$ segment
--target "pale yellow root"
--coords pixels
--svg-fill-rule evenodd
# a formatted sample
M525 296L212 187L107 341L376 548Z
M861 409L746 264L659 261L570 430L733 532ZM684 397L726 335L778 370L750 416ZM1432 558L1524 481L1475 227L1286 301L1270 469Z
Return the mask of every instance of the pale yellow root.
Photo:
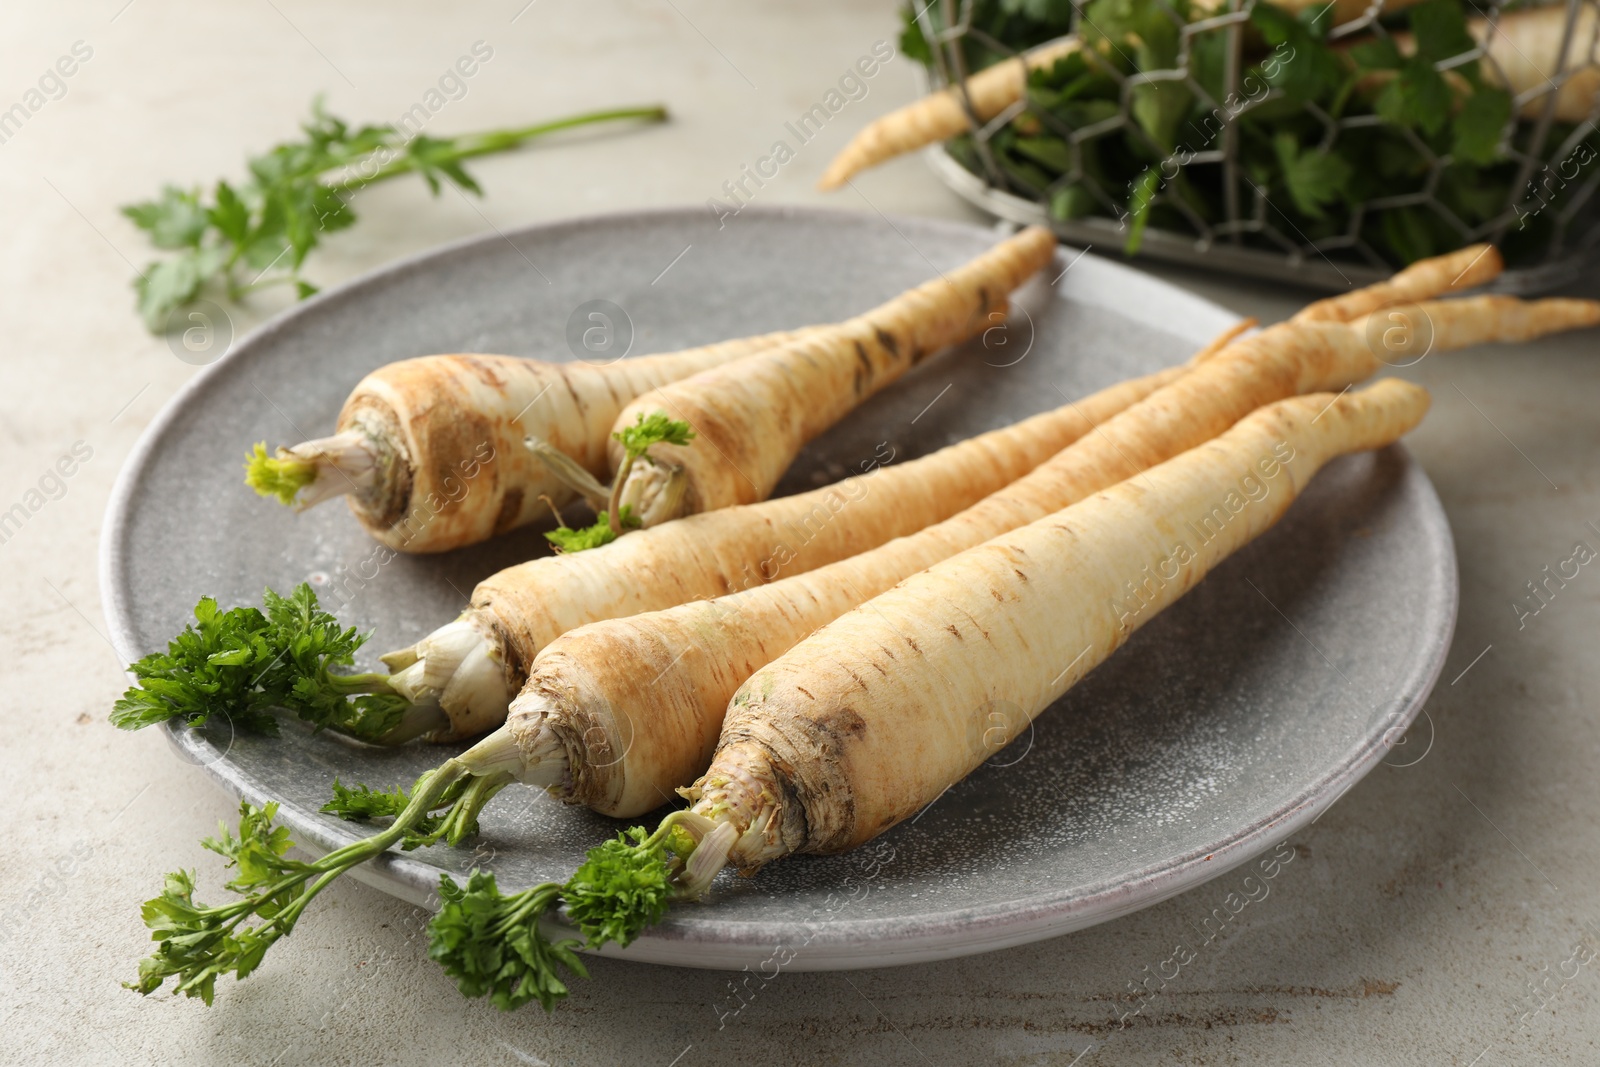
M861 130L830 164L818 184L819 190L837 189L856 174L895 157L954 137L970 129L961 94L953 87L935 93L877 119ZM1062 38L1024 52L1019 59L1006 60L970 75L967 80L967 92L974 112L981 121L989 120L1022 98L1029 70L1046 68L1079 48L1076 38Z
M859 173L901 155L951 139L972 128L960 91L951 87L933 93L867 124L833 159L816 185L823 192L837 189ZM1013 59L1007 59L966 77L967 92L973 112L982 123L991 120L1023 98L1029 71L1048 68L1060 59L1078 50L1081 43L1073 36L1040 44ZM1334 24L1341 24L1362 16L1370 5L1368 0L1334 0ZM1227 9L1227 0L1202 0L1196 6L1198 18L1221 14ZM1277 5L1293 12L1325 4L1328 0L1281 0ZM1398 10L1419 0L1387 0L1385 11Z
M1424 339L1431 338L1430 350L1446 350L1464 347L1490 339L1508 342L1526 341L1553 333L1600 325L1600 302L1586 299L1563 298L1523 301L1504 296L1487 295L1385 308L1351 325L1366 337L1377 355L1384 358L1387 331L1414 332Z
M1083 400L956 444L916 460L897 463L888 447L857 465L864 472L810 492L694 516L630 534L598 549L536 559L499 572L477 585L468 614L483 631L493 634L513 692L520 687L536 654L566 631L595 621L660 609L691 600L723 595L826 565L939 522L1017 479L1091 429L1186 373L1184 366L1115 385ZM474 732L499 723L460 724Z
M1037 520L1208 441L1257 408L1303 391L1339 388L1366 377L1383 365L1367 343L1366 323L1290 322L1233 344L1197 364L1187 374L1109 419L1034 470L952 518L850 558L739 593L571 629L541 652L507 720L514 740L526 751L548 747L549 734L560 736L571 776L570 799L619 818L642 814L707 765L726 705L746 678L818 628L912 574L998 535ZM1566 302L1525 305L1513 298L1495 297L1411 306L1406 314L1439 322L1435 344L1442 349L1492 340L1524 339L1529 322L1542 321L1555 330L1575 324ZM1589 314L1600 313L1600 304L1586 303Z
M1255 317L1248 317L1240 320L1221 332L1210 342L1196 353L1189 361L1190 365L1195 365L1203 362L1226 350L1236 339L1259 326L1259 319Z
M1312 303L1296 314L1291 321L1349 321L1385 307L1424 300L1481 286L1496 278L1504 269L1504 259L1492 245L1478 244L1447 254L1419 261L1400 271L1386 281Z
M1469 33L1484 46L1488 60L1480 65L1486 80L1514 94L1519 119L1536 120L1542 115L1552 92L1555 96L1554 121L1573 124L1583 122L1593 114L1600 97L1600 49L1595 41L1596 9L1586 2L1578 11L1570 47L1564 62L1565 72L1558 84L1556 74L1563 63L1559 51L1567 15L1565 3L1551 3L1502 14L1494 25L1482 17L1468 20ZM1445 72L1458 101L1471 94L1472 86L1455 70ZM1409 32L1393 32L1392 37L1403 56L1415 53L1415 39ZM1388 72L1377 72L1382 76L1368 76L1358 88L1369 93L1393 76Z
M351 509L370 534L389 548L409 552L438 552L474 543L543 517L541 494L563 503L574 493L523 445L530 434L550 444L593 474L607 476L606 441L624 404L668 382L807 336L808 330L778 332L659 355L628 358L609 364L559 363L494 355L437 355L404 360L378 368L357 384L337 420L341 435L360 435L372 453L372 472L356 492L348 480L316 499L348 491Z
M730 707L716 759L691 791L697 812L740 831L728 861L746 870L796 852L838 852L865 842L926 806L1004 744L1144 624L1200 581L1217 563L1273 525L1321 466L1336 455L1385 446L1415 426L1428 408L1426 391L1391 378L1357 394L1294 397L1252 414L1220 437L1075 505L934 565L821 629L747 681Z
M1047 228L1031 226L960 267L903 294L865 314L793 342L664 386L629 403L617 420L617 430L633 424L637 416L660 412L688 423L697 435L688 446L656 445L647 453L651 464L633 464L642 481L655 464L681 471L686 483L681 508L686 515L766 499L802 446L933 352L997 325L991 316L1010 293L1052 259L1056 240ZM623 461L622 446L613 441L611 459L614 470ZM636 499L635 514L653 511L650 499ZM623 500L633 499L625 486Z
M1567 5L1559 3L1502 14L1491 35L1487 19L1473 19L1468 26L1474 37L1485 44L1492 63L1483 64L1484 73L1492 83L1500 83L1520 100L1519 117L1536 120L1543 112L1549 94L1528 95L1551 86L1561 60L1558 51L1565 23ZM1563 123L1579 123L1591 117L1600 98L1600 55L1596 42L1596 8L1586 2L1579 9L1565 66L1567 71L1556 92L1554 119Z

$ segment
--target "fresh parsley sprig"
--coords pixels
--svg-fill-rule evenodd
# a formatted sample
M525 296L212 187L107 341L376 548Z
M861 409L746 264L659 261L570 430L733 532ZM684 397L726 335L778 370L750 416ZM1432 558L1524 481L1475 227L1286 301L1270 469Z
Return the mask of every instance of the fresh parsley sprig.
M418 816L406 828L400 846L406 851L432 846L442 840L454 847L479 832L478 816L490 800L513 779L509 773L497 772L458 779L436 797L428 812ZM332 787L332 799L319 809L348 821L368 821L387 818L398 819L404 814L415 793L425 787L429 775L423 775L410 794L400 786L386 792L362 784L347 788L336 778Z
M563 525L544 533L544 537L561 553L570 553L600 547L615 540L619 534L612 529L608 509L597 513L595 522L585 527L574 528ZM620 509L620 523L623 530L640 528L641 524L630 505L622 505Z
M168 875L162 893L144 903L141 914L159 948L140 964L138 981L126 986L146 995L159 989L168 978L175 979L175 991L212 1003L217 978L231 973L242 980L256 969L272 945L292 931L301 913L319 892L345 871L379 854L402 839L467 772L465 767L451 760L419 782L413 796L389 828L307 863L286 857L293 844L287 828L273 825L279 805L271 802L261 807L241 801L238 837L222 827L219 837L202 841L204 847L225 857L238 875L226 885L242 899L214 907L195 901L195 874L181 870ZM252 919L263 920L255 926L245 925Z
M318 291L301 273L304 261L326 235L352 226L356 220L348 195L368 185L404 174L418 174L436 196L446 183L480 196L482 190L461 164L467 159L514 149L534 138L573 127L620 120L664 122L667 110L658 106L622 108L591 112L530 126L441 138L412 134L387 124L351 125L327 112L318 96L299 140L281 143L247 161L249 176L239 183L217 180L208 197L199 189L166 185L156 198L122 207L123 214L147 234L154 247L176 253L151 264L134 283L138 310L152 333L164 330L171 312L196 300L205 290L217 290L236 302L250 292L272 286L292 285L301 299Z
M586 979L588 975L576 951L613 942L625 947L662 918L674 894L671 878L676 863L688 858L672 851L675 823L670 815L653 834L637 827L589 851L586 860L566 883L544 883L511 895L501 894L491 873L474 871L463 888L446 875L441 876L441 909L429 926L429 957L440 963L466 997L489 996L496 1007L510 1011L536 999L549 1012L568 992L560 970ZM550 940L539 928L539 919L565 902L568 917L578 928L584 939Z
M361 738L377 738L395 727L409 704L387 686L387 675L374 673L337 674L329 668L351 665L355 653L370 636L341 626L335 617L321 609L309 584L302 583L286 598L266 588L261 609L243 606L222 611L213 597L202 597L195 607L195 621L169 642L167 651L143 657L129 668L138 681L115 704L109 720L119 728L133 730L176 719L189 728L203 726L212 715L225 715L236 730L274 735L279 731L273 709L286 708L319 728L332 727Z
M606 506L600 509L593 524L578 528L568 527L557 508L546 498L557 518L558 527L543 535L561 553L579 552L609 544L627 530L641 528L642 521L631 506L620 501L629 475L638 461L652 463L647 450L657 443L686 446L697 436L686 421L670 419L663 411L647 415L640 413L633 424L613 433L612 437L623 445L624 457L609 489L597 484L588 473L544 443L530 440L530 445L556 477L587 498L607 501Z
M516 893L502 894L491 873L474 869L463 886L443 874L440 885L440 910L428 926L430 957L439 962L466 996L489 996L496 1006L509 1011L535 999L548 1011L569 992L564 976L588 977L578 951L612 942L625 946L662 918L675 893L672 877L694 848L693 838L679 829L682 812L669 815L653 834L638 827L594 849L566 883L545 882ZM238 836L225 829L202 844L225 858L237 874L226 886L241 898L218 907L195 902L195 874L183 870L168 875L162 893L143 904L142 915L158 948L140 964L138 980L127 986L147 996L173 978L175 991L213 1003L216 979L229 973L242 980L258 967L273 944L289 934L312 899L345 871L439 824L432 813L445 806L453 813L469 809L496 776L475 779L461 760L451 760L420 778L412 792L336 789L339 812L393 818L390 827L308 863L287 858L293 843L286 828L273 825L278 805L241 803ZM582 938L549 938L539 921L563 905Z

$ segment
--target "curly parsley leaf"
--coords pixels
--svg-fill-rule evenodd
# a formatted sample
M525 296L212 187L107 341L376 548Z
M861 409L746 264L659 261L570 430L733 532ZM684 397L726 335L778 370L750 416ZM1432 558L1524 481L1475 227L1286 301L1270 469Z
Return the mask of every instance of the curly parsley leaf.
M663 851L645 846L649 834L643 827L635 827L589 851L586 858L562 889L569 917L585 935L590 946L597 947L611 941L626 947L647 927L661 921L670 901L670 870Z
M588 973L577 952L582 943L576 939L548 940L539 929L539 919L559 902L560 886L549 882L510 896L501 894L491 873L474 869L463 888L442 874L439 892L441 907L428 926L430 958L441 964L465 997L489 996L495 1006L508 1012L536 999L547 1012L569 993L560 973L563 969L578 977L587 979Z
M409 851L430 846L445 838L453 846L478 832L477 817L482 808L506 782L500 777L486 778L464 777L453 782L433 799L427 812L418 814L407 823L401 842L402 850ZM400 786L386 792L362 784L347 788L336 778L332 787L332 798L319 809L348 821L367 821L386 818L400 818L411 802L417 789L426 786L426 774L410 793Z
M390 791L376 790L364 784L358 784L353 788L344 786L336 777L332 786L333 798L318 810L325 813L334 814L347 821L364 821L377 818L394 817L404 810L410 799L408 793L399 786Z
M140 963L138 982L124 984L144 995L155 991L169 978L176 978L175 991L213 1003L216 978L231 973L241 980L257 969L271 945L291 931L299 912L294 906L294 891L298 884L320 870L317 864L287 859L286 854L292 843L285 828L272 826L278 808L274 802L259 808L242 801L237 838L224 827L218 838L204 840L203 846L225 857L238 874L228 885L237 892L260 891L246 900L213 907L194 901L194 875L183 870L167 875L162 894L145 902L140 912L159 949ZM256 927L243 926L243 920L257 914L267 921Z
M671 419L664 411L647 414L639 413L634 424L613 433L612 437L621 443L628 457L634 459L642 457L650 446L659 443L682 446L689 444L697 435L686 421Z
M178 249L198 246L209 224L207 209L201 204L198 190L183 190L170 184L164 186L156 199L124 206L121 210L135 225L146 232L154 246L161 249Z
M571 528L564 525L546 532L543 536L561 553L577 552L599 547L614 541L617 536L609 524L609 511L603 510L597 514L596 522L583 528ZM625 530L639 528L641 524L630 505L622 505L620 513L620 522Z
M241 606L222 612L212 597L202 597L194 610L195 621L169 642L166 652L149 654L129 667L137 680L115 704L110 719L118 728L137 729L174 719L189 727L203 726L213 714L226 716L236 730L276 735L279 726L271 711L285 707L318 727L335 727L366 737L377 736L403 712L406 702L387 690L383 676L334 674L329 667L350 665L367 636L342 627L332 615L322 610L309 584L301 583L287 598L265 589L262 609Z
M671 898L668 825L653 835L637 827L589 851L585 861L566 883L545 883L511 895L500 894L492 874L474 870L463 888L446 875L440 879L441 910L429 926L430 957L442 965L466 997L489 996L497 1007L508 1011L536 999L548 1011L569 992L560 972L588 977L576 951L581 947L596 948L610 941L627 946L648 926L661 921ZM539 919L562 903L586 938L551 941L540 929Z

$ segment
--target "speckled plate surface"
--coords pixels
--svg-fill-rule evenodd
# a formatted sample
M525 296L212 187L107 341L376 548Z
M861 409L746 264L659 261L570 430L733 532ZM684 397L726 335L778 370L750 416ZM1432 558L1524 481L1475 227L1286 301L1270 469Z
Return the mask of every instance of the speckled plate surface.
M786 860L747 880L724 874L707 905L681 907L622 954L635 960L708 967L856 968L957 956L1050 937L1141 908L1215 876L1265 850L1308 822L1379 761L1412 719L1439 673L1453 628L1458 588L1451 534L1431 483L1401 447L1330 464L1279 526L1227 563L1035 722L1033 729L910 822L854 854ZM361 665L455 617L476 580L545 548L536 529L446 556L383 558L340 505L296 516L259 500L240 482L240 460L254 440L285 441L327 433L348 390L368 370L399 357L464 350L568 359L568 318L585 301L610 300L629 315L636 354L848 316L969 258L993 242L993 233L964 225L808 210L750 208L720 229L704 209L603 216L478 238L399 264L314 299L256 332L190 383L152 425L122 473L108 512L102 559L106 613L120 652L130 660L162 646L206 593L226 604L257 601L262 587L358 575L344 621L376 632ZM1180 360L1233 318L1223 310L1126 267L1064 249L1056 267L1022 293L1009 333L929 361L805 451L778 492L831 480L887 442L905 459ZM278 741L236 735L222 721L202 732L171 731L178 749L235 794L281 802L281 815L308 849L348 843L357 828L316 813L334 776L380 785L409 782L445 755L439 748L376 752L290 726ZM513 787L488 808L478 848L385 856L359 876L404 898L424 902L443 872L490 866L506 889L567 875L584 851L621 824Z

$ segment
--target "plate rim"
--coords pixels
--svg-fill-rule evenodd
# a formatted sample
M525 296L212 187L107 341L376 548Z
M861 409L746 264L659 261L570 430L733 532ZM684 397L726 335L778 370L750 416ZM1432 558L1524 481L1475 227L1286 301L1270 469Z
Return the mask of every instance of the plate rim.
M791 970L857 969L955 958L1055 937L1142 909L1225 874L1312 822L1377 765L1391 746L1387 739L1411 725L1430 695L1449 655L1459 608L1459 573L1451 526L1431 479L1403 445L1389 446L1422 493L1423 517L1436 548L1439 617L1429 657L1414 664L1387 716L1375 722L1315 780L1270 815L1224 836L1212 847L1150 864L1118 879L979 906L875 919L743 921L731 930L681 912L625 949L609 944L597 954L658 964L735 970L752 964L805 932L805 951L784 966ZM178 389L143 431L118 472L107 503L98 555L102 606L112 643L126 663L139 656L128 588L128 518L138 485L160 442L191 401L220 375L282 329L398 277L492 245L601 225L646 224L704 214L703 206L668 206L617 212L602 212L474 234L415 253L336 285L281 311L252 330ZM431 906L438 867L390 852L349 872L355 879L412 904ZM893 227L991 236L996 228L967 222L899 215L884 216L808 205L749 205L751 214L771 220L886 221ZM195 764L231 796L261 803L274 798L197 734L168 724L164 730L182 760ZM1117 280L1161 290L1164 297L1232 322L1240 318L1201 296L1123 263L1085 252L1080 255ZM339 835L294 805L278 812L304 852L320 854L356 839L356 835ZM551 921L551 930L571 928Z

